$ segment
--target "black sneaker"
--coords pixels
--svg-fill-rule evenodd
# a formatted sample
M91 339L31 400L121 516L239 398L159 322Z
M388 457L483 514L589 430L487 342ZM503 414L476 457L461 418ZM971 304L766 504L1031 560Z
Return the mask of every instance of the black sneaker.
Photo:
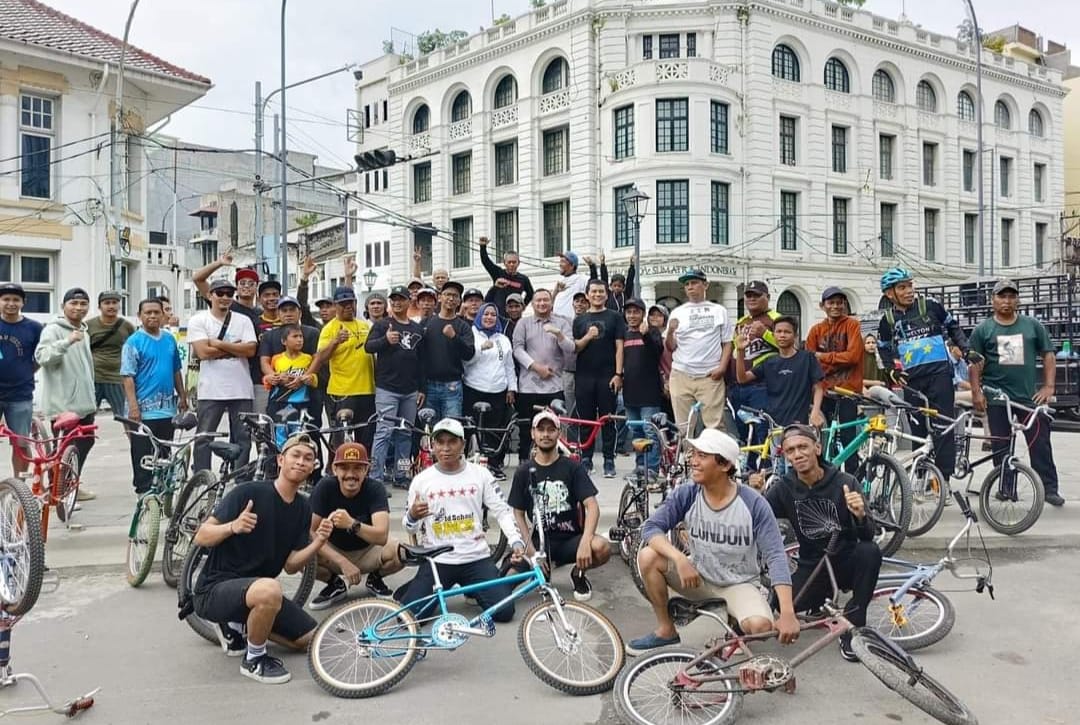
M410 489L411 480L407 478L395 478L391 485L395 488L406 490Z
M215 625L215 632L221 645L223 652L229 657L237 657L246 653L246 641L242 634L227 624L220 623Z
M603 466L603 474L604 478L615 478L617 474L614 459L605 459Z
M377 597L384 598L392 598L393 592L386 584L382 578L378 573L373 572L367 575L366 587L369 592Z
M310 603L309 607L313 610L320 610L325 609L340 601L344 600L347 595L348 585L342 577L338 576L334 576Z
M841 657L846 661L851 662L858 662L860 661L851 644L851 633L849 632L842 635L839 639L839 649Z
M1045 501L1046 503L1056 507L1060 507L1064 505L1065 499L1058 493L1047 493L1045 496Z
M505 481L508 477L501 466L489 466L489 470L493 476L497 481Z
M590 600L592 596L592 587L590 582L584 573L575 565L571 571L570 575L574 590L574 599L579 602L586 602Z
M245 657L241 664L241 673L252 679L265 684L283 684L291 681L291 675L280 660L267 654L251 659Z

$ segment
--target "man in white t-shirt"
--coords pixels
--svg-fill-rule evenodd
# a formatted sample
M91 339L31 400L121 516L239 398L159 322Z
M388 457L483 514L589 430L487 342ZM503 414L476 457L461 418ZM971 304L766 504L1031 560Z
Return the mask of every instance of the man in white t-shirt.
M245 464L250 446L249 437L239 419L239 413L253 411L253 387L251 379L248 358L256 354L257 340L253 324L245 314L233 314L230 310L236 291L234 283L225 279L216 279L209 286L210 309L195 314L188 323L187 339L200 362L198 385L197 428L199 432L216 431L223 415L227 412L229 416L230 441L239 445L245 452L236 465ZM212 461L207 440L203 439L194 444L193 471L208 469Z
M733 322L726 308L720 304L705 300L708 284L707 277L701 269L690 268L679 279L685 290L687 302L677 307L671 314L665 344L673 354L669 387L674 414L678 425L686 425L691 406L696 402L701 403L703 424L708 428L723 428L725 401L725 388L724 375L731 357L733 334Z
M552 311L556 314L561 316L572 322L575 317L573 302L574 297L579 293L585 293L588 282L588 277L578 273L579 257L575 252L568 251L559 255L559 263L560 277L554 286L555 294Z

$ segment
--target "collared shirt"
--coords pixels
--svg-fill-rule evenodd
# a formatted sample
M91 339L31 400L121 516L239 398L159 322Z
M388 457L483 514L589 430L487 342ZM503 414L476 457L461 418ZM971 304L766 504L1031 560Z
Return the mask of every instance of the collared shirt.
M568 367L572 367L575 358L573 337L570 319L552 313L546 320L533 316L521 318L515 327L513 337L514 358L521 366L517 391L527 394L551 394L563 391L562 374ZM549 379L543 379L529 367L534 363L550 366L553 374ZM544 330L544 325L554 324L564 336L561 340L551 333Z

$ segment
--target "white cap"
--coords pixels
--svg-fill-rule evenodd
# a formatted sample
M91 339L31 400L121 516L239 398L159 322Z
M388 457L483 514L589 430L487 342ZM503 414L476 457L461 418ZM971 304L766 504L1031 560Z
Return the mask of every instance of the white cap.
M719 430L707 427L697 438L687 439L687 443L697 450L704 453L717 455L734 464L737 471L741 452L739 443L731 436Z
M464 428L460 422L452 418L444 418L435 424L432 430L432 437L441 432L447 432L461 439L465 438Z
M532 427L538 427L541 422L545 420L551 421L558 429L561 424L559 417L553 412L551 410L545 409L535 414L532 420Z

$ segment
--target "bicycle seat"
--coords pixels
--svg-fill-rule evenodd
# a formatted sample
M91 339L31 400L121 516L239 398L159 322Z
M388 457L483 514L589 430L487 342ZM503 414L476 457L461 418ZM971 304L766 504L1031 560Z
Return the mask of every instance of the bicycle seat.
M59 433L64 433L72 430L79 425L81 419L78 414L71 412L66 412L56 415L52 420L52 427Z
M445 553L453 551L453 545L444 545L429 547L424 547L409 545L403 543L399 545L399 555L404 565L418 565L429 559Z
M182 431L194 430L197 426L197 417L195 413L191 411L177 414L173 419L173 423L175 428Z
M632 440L633 450L637 453L645 453L651 449L654 445L654 441L652 439L644 438L636 438Z
M437 413L434 409L428 408L423 408L418 411L417 416L418 420L425 424L425 425L433 423L436 419Z
M550 402L549 407L556 415L561 416L566 416L566 409L565 402L560 399L555 399Z
M483 401L479 401L473 404L473 411L478 415L483 415L491 411L492 407L490 403Z
M353 420L353 410L346 408L337 412L335 418L340 423L347 423Z
M736 413L739 419L743 424L750 425L750 424L757 425L765 424L764 418L747 410L741 409Z
M244 452L240 445L231 443L227 441L211 441L209 445L210 451L215 455L224 460L234 462L238 460Z

